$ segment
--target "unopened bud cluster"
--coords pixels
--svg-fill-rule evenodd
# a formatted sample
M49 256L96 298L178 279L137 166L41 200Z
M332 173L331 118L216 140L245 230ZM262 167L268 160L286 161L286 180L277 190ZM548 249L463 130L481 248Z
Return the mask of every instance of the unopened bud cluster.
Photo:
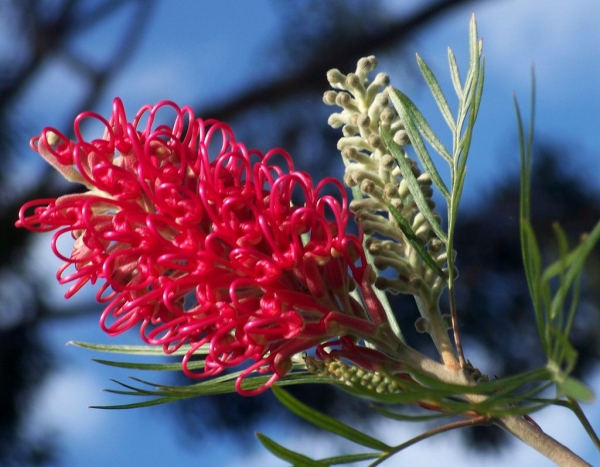
M326 358L321 361L309 356L305 356L304 359L307 369L311 372L319 376L326 376L333 380L341 382L350 387L354 388L361 387L370 391L374 391L378 394L396 394L402 391L400 384L396 380L385 374L378 371L372 371L366 370L356 365L349 365L336 358Z
M388 203L395 207L410 224L421 244L426 247L431 257L443 268L447 258L443 242L436 237L427 221L416 205L407 183L402 177L400 169L382 137L381 128L386 129L401 149L429 206L434 209L432 182L429 174L420 170L416 162L407 155L403 148L410 142L403 123L395 109L391 106L388 94L390 77L384 73L379 73L369 82L368 75L378 66L375 56L359 59L355 72L345 75L335 68L326 75L333 89L324 93L324 102L329 105L338 105L343 111L331 114L328 123L335 128L342 127L343 137L337 142L346 166L344 181L349 187L358 187L365 198L355 200L349 205L364 233L368 235L377 234L379 238L369 237L366 246L374 258L374 264L380 270L391 268L397 272L397 278L378 277L375 284L379 289L386 289L393 293L407 293L420 296L426 300L439 294L446 282L427 266L408 242L404 234L388 211ZM381 240L381 236L388 238Z

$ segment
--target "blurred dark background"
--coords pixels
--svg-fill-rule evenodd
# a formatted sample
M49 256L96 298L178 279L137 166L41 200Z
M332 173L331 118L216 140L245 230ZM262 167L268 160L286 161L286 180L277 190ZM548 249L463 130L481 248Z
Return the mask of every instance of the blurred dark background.
M297 168L308 171L317 179L329 174L341 175L342 165L335 148L339 133L325 124L332 109L323 105L320 97L327 88L325 73L330 67L352 72L359 57L376 54L395 85L414 91L417 103L427 95L413 66L415 49L443 55L447 43L433 51L426 37L438 34L447 42L443 23L458 23L460 35L451 43L460 58L465 55L468 19L471 11L487 11L488 1L447 0L403 2L364 0L259 1L253 8L243 1L186 11L190 2L126 0L0 0L0 217L2 236L0 252L0 466L75 465L68 437L59 423L42 423L44 416L70 410L64 405L48 410L49 396L59 385L61 397L90 405L101 386L66 378L72 385L62 387L58 376L68 374L72 358L54 344L69 329L76 334L62 339L98 339L100 334L80 330L93 327L99 310L91 295L66 303L53 278L58 263L49 258L48 239L13 227L20 206L27 200L60 195L70 189L26 144L46 124L69 132L73 117L82 110L108 111L114 93L123 96L132 114L136 105L167 98L194 105L200 116L228 121L246 146L264 149L281 145L293 155ZM476 141L472 157L486 159L472 165L477 194L467 194L457 237L460 276L457 296L463 336L469 358L485 372L503 376L544 364L521 265L518 230L518 160L513 113L500 117L488 106L477 132L484 135L489 128L504 136ZM600 219L598 180L591 164L582 176L581 165L599 155L580 141L568 140L549 123L537 141L534 172L533 219L543 250L550 255L556 250L551 224L558 219L573 244ZM185 450L221 448L233 439L241 453L257 446L251 432L274 421L299 424L267 395L246 399L235 395L198 399L164 408L143 409L141 417L164 418L165 432L158 437L175 437ZM600 270L597 252L590 259L573 340L579 354L576 376L589 381L597 371L600 289L595 286ZM367 407L334 390L296 388L296 394L316 407L366 426L375 424ZM464 431L465 446L477 450L506 448L501 432L489 428ZM392 297L403 332L416 347L422 345L412 326L418 313L406 297ZM132 465L125 453L114 455L113 465ZM493 79L483 98L500 99L493 92L497 79ZM446 79L447 72L441 60L432 68ZM208 26L224 31L223 35L200 34ZM129 429L142 439L145 431L133 422ZM103 424L111 416L125 421L128 415L102 414ZM480 33L485 37L488 23L480 20ZM192 465L223 465L217 460ZM97 439L97 449L110 440ZM510 94L502 97L510 110ZM105 371L99 381L108 383Z

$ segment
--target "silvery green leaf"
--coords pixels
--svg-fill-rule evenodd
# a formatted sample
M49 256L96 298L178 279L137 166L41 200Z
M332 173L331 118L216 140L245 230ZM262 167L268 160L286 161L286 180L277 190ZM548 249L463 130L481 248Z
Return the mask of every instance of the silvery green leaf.
M403 152L400 148L393 140L388 132L382 128L381 130L382 136L392 156L397 163L402 175L408 186L409 190L413 197L417 206L435 233L437 237L445 243L447 243L447 237L436 219L432 210L429 206L409 165L404 156Z
M391 203L386 202L387 207L394 220L402 231L410 244L415 250L421 259L437 274L442 278L446 278L446 275L440 266L435 261L421 243L407 221L403 217L399 210L394 207Z
M412 145L425 171L429 174L434 185L439 189L441 194L448 200L450 198L450 194L429 154L421 136L422 133L434 148L447 162L452 163L452 157L431 129L421 113L405 94L398 90L391 88L394 91L388 93L389 97L401 118L404 124ZM386 130L382 128L382 134L390 136ZM394 140L390 137L385 139L386 143ZM388 147L392 152L392 148L388 143ZM401 152L399 146L396 153ZM394 146L398 146L394 141Z
M441 112L447 124L454 133L456 127L451 110L440 86L432 71L421 57L417 53L417 61L420 69ZM448 154L450 158L452 157Z

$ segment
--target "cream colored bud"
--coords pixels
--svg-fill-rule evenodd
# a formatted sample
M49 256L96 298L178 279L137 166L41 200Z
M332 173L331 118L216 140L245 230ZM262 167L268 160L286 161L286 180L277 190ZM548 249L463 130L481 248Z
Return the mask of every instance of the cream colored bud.
M432 234L431 228L429 224L429 223L426 222L422 224L416 229L413 226L413 232L414 230L415 234L419 239L421 244L425 245L429 239Z
M356 135L359 131L357 126L351 124L347 124L343 126L342 131L343 135L346 137L350 137Z
M370 194L374 192L376 187L374 182L371 180L367 179L363 179L360 186L361 191L366 194Z
M333 113L328 119L328 123L331 127L335 128L339 128L345 124L347 119L341 114L337 113Z
M395 134L393 138L394 142L400 146L404 146L410 144L410 140L406 131L407 130L400 130L395 133Z
M388 74L383 72L379 72L376 76L372 83L374 85L376 85L380 87L385 87L389 86L390 82L390 79Z
M382 167L386 170L390 170L393 168L395 161L392 156L388 154L384 154L381 158L379 162L381 167Z
M417 182L421 185L431 185L432 183L432 181L430 176L427 172L423 172L417 179Z
M357 64L356 73L358 75L364 80L368 74L377 68L378 64L376 57L372 55L373 56L364 57L358 60Z
M415 216L412 223L412 229L414 230L420 228L426 221L425 216L420 212L418 212Z
M387 107L381 112L380 119L382 122L391 124L393 120L397 117L397 113L392 109L388 107Z
M369 135L368 140L369 145L374 149L383 149L384 147L381 137L373 133Z
M348 111L353 112L360 112L356 104L356 101L352 98L350 94L346 92L339 92L336 97L336 104Z
M356 213L361 210L374 211L380 210L384 208L384 205L378 201L374 199L369 197L369 198L358 199L351 201L349 207L351 211Z
M348 137L344 137L339 139L337 145L338 150L342 150L344 147L353 146L359 149L363 149L369 151L371 149L363 138L359 136L352 136Z
M437 256L436 261L439 264L443 264L447 261L448 257L447 252L445 251L443 252Z
M410 194L410 191L407 182L404 180L402 180L399 185L398 193L400 197L404 199L405 198Z
M368 114L373 122L379 122L381 114L386 108L389 103L389 101L386 94L382 93L378 94L374 94L374 98L368 110ZM370 94L370 87L367 91L367 100L371 100L372 96Z
M350 160L355 160L358 153L358 150L354 147L344 147L341 152L342 157L346 158Z
M333 105L337 102L336 101L337 92L331 90L324 92L323 99L324 103L328 105Z
M370 125L371 121L367 114L359 114L357 118L357 125L361 128L368 128Z
M347 146L342 149L342 156L347 159L355 161L363 165L363 169L377 169L377 162L370 158L365 152L359 151L353 146ZM346 171L350 172L357 169L348 167Z
M387 183L385 186L383 191L385 196L390 199L396 197L398 192L398 186L395 184L391 183Z
M338 69L332 69L327 72L327 79L331 86L335 88L344 89L342 85L347 77L341 73Z
M357 182L354 179L351 174L346 173L343 177L343 181L345 185L352 188L353 187L357 186Z
M360 77L353 73L349 73L346 78L345 83L346 87L353 92L354 96L363 96L366 91L361 81Z

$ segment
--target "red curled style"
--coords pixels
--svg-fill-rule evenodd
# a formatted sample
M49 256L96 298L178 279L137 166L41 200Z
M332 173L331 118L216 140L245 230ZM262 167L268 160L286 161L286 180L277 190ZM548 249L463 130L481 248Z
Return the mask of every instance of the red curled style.
M350 325L355 325L359 304L348 296L353 281L363 288L366 263L360 237L347 233L349 215L347 198L341 183L328 177L315 187L309 174L295 171L289 153L275 148L264 155L237 142L232 129L220 121L196 119L190 107L180 108L170 100L142 108L130 123L121 100L115 99L110 120L88 111L75 118L73 142L53 128L45 128L30 145L70 179L89 187L86 193L28 202L21 208L17 225L38 232L56 231L52 240L52 251L65 262L56 275L60 284L72 284L65 296L76 294L86 283L100 283L97 299L106 305L99 322L103 330L113 336L137 327L145 343L160 345L170 354L185 344L190 346L182 362L184 373L192 377L210 376L250 360L236 384L239 393L256 395L290 370L292 356L336 337L331 323L341 316L351 315ZM249 392L243 389L242 380L254 371L274 373L265 385ZM196 351L207 344L206 366L198 373L188 366ZM104 133L101 139L86 140L83 129L91 121L101 124ZM69 233L75 241L70 255L58 251L59 238Z

